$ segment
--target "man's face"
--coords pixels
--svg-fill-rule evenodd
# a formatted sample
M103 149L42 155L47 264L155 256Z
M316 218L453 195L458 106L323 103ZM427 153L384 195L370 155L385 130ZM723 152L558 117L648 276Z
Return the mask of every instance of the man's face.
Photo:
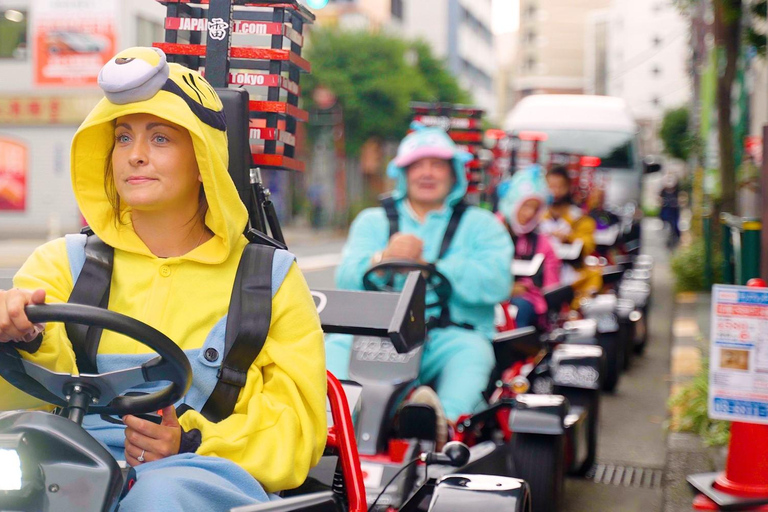
M570 191L570 184L568 180L559 175L547 175L547 182L555 202L559 201L567 197Z
M416 161L409 166L406 171L407 189L407 196L412 202L435 205L444 203L455 182L451 161L432 157L428 157Z

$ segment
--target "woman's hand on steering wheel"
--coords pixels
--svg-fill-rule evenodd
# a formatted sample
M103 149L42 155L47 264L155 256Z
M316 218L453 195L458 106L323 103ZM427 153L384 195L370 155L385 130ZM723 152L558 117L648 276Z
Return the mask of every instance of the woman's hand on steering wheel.
M161 425L130 415L123 416L123 420L126 426L125 433L125 452L126 462L132 467L146 462L150 462L166 458L179 453L181 441L181 428L173 405L163 408Z
M31 290L14 288L10 290L0 290L0 343L15 341L22 341L29 342L35 339L39 333L43 331L43 325L33 323L29 321L24 308L28 305L45 304L46 293L44 289Z

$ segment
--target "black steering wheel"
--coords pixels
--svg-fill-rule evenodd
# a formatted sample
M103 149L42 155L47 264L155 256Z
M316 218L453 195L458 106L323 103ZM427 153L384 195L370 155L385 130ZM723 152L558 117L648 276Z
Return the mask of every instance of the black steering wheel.
M428 292L433 291L438 299L434 302L425 304L426 309L438 306L443 307L447 306L452 292L452 285L446 276L437 270L435 264L425 264L410 260L390 260L376 264L367 270L363 277L363 286L365 290L372 291L399 292L394 285L394 275L405 274L411 271L420 271L425 279Z
M160 356L151 359L140 366L97 375L57 373L22 358L17 350L10 343L0 343L0 376L25 393L59 407L78 407L83 413L113 415L142 414L156 411L173 404L186 394L192 382L192 370L189 360L179 346L159 331L139 321L124 315L100 308L75 304L55 304L51 305L31 305L24 308L28 318L32 323L64 322L98 327L125 335L154 350ZM137 396L121 396L121 394L140 384L159 381L171 381L166 387L153 393ZM80 397L80 403L72 403L75 397ZM83 396L88 400L83 403Z

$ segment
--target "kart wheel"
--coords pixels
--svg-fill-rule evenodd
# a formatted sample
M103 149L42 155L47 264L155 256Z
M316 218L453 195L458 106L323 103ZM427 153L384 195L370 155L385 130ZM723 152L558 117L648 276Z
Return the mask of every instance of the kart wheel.
M614 392L617 386L624 366L624 344L617 333L608 333L599 335L599 344L603 349L606 361L605 372L602 389L607 392Z
M620 337L623 344L623 370L626 371L631 367L632 357L634 353L636 335L635 334L637 322L625 321L620 326Z
M634 342L634 353L640 355L644 353L648 339L648 325L649 327L648 318L649 308L645 307L643 313L643 315L639 322L636 323Z
M587 455L583 463L574 469L569 473L576 476L583 476L594 466L596 459L598 434L599 418L600 390L594 390L564 387L556 387L555 392L566 397L572 407L577 406L584 407L587 412Z
M523 434L513 434L512 445L512 456L516 473L514 476L521 478L528 482L531 490L532 512L556 512L560 509L565 482L564 461L564 435Z

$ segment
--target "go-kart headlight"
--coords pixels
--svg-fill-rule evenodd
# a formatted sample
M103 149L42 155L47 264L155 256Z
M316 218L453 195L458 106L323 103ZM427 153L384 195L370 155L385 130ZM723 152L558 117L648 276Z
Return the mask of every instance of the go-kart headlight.
M22 488L22 478L21 459L17 448L21 439L21 435L0 435L0 493L4 491L20 491Z
M16 491L21 490L22 482L21 461L17 451L13 449L8 449L0 448L0 491Z

